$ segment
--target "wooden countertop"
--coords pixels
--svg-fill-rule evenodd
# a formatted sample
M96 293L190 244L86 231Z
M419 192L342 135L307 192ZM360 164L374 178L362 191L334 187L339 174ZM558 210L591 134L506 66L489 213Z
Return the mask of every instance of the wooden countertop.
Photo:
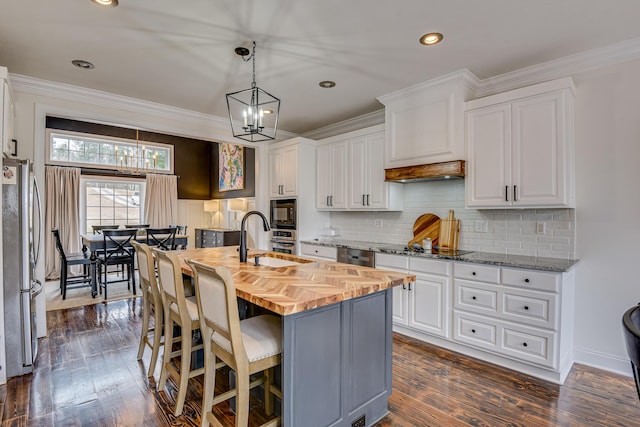
M236 246L185 250L174 252L179 256L183 273L192 276L192 270L184 260L191 259L214 266L223 265L231 271L234 279L238 296L250 302L281 315L293 314L373 293L415 281L415 276L391 271L327 261L316 261L276 252L249 250L248 263L240 263ZM271 267L264 265L254 266L254 258L257 253L267 258L274 258L302 263L297 265L278 267Z

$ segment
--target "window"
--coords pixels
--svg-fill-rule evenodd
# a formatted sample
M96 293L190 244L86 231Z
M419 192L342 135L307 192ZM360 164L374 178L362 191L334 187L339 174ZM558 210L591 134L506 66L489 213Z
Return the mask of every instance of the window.
M103 136L90 135L67 131L61 131L50 129L47 131L49 143L47 147L47 164L64 165L71 165L110 170L116 170L136 166L140 169L149 169L156 173L173 173L173 145L149 142L138 142L134 140Z
M81 182L81 198L80 202L81 216L81 222L84 226L81 232L92 233L92 225L112 225L123 226L127 224L140 224L144 222L144 200L145 182L139 179L88 177L82 177Z

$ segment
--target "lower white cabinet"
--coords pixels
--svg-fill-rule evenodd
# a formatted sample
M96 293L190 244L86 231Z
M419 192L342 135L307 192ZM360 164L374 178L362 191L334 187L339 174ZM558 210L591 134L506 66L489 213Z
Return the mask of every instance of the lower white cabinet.
M423 332L442 337L449 337L450 262L420 258L383 254L376 254L376 268L392 270L416 275L416 282L393 288L393 320L394 324L402 325Z
M493 363L557 383L563 383L573 364L571 352L574 310L574 271L562 273L440 260L400 255L376 254L376 268L398 271L416 275L416 282L409 285L394 287L393 292L393 315L394 331Z
M300 243L300 252L303 257L315 259L325 261L337 261L337 248L335 247L308 244L306 243Z

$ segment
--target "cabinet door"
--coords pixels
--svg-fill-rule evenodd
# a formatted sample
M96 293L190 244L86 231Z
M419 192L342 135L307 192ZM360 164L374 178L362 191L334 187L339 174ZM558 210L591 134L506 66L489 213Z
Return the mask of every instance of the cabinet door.
M282 151L278 150L273 150L269 152L269 193L271 197L278 197L282 195L282 157L283 159Z
M564 113L566 109L564 95L560 92L555 92L525 99L512 104L513 125L512 134L512 162L513 166L512 179L514 198L514 206L562 206L567 204L567 185L565 181L567 152L566 122Z
M511 107L509 103L475 109L467 112L466 117L466 135L468 151L466 190L466 201L468 207L506 207L511 205L512 198L511 175Z
M367 174L368 170L367 161L367 139L365 135L348 141L350 165L349 171L349 178L350 186L348 207L352 209L362 209L366 208L367 180Z
M282 180L282 195L291 197L297 195L297 178L298 174L297 161L297 146L283 148L281 160Z
M367 136L367 192L367 208L375 209L379 209L388 207L389 183L385 182L384 157L384 145L385 141L384 131Z
M449 303L449 280L447 277L431 275L416 275L417 281L413 285L410 300L410 314L408 326L435 335L445 337L449 337L449 324L448 319L449 311L448 307Z
M0 98L2 98L2 111L0 111L0 118L2 121L0 124L0 137L2 138L3 152L7 155L12 155L11 144L11 140L13 137L13 126L15 117L14 106L8 84L6 81L2 81L2 88L0 88Z
M393 303L392 310L392 322L395 324L404 325L404 326L408 325L409 320L408 313L408 301L409 291L408 289L409 285L405 285L403 286L397 286L393 287L392 292ZM412 289L415 284L411 284Z
M334 209L345 209L347 205L347 146L345 141L331 145L331 161L332 165L331 174L331 207Z
M332 193L331 189L332 177L331 145L317 146L316 157L316 205L317 209L328 209L330 206L330 197Z

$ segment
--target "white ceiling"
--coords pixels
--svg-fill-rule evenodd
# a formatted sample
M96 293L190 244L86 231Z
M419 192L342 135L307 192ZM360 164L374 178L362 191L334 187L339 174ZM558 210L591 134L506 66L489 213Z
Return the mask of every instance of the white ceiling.
M383 108L376 97L466 67L481 79L640 36L640 1L636 0L310 0L121 0L117 8L102 8L87 0L0 0L0 63L11 73L80 86L215 115L226 117L226 93L251 87L251 62L243 62L234 52L235 47L257 41L257 86L281 98L280 129L301 133ZM428 48L417 43L422 34L434 31L444 33L443 43ZM95 70L81 70L70 63L77 58L95 63ZM333 80L338 84L332 90L318 87L320 80Z

